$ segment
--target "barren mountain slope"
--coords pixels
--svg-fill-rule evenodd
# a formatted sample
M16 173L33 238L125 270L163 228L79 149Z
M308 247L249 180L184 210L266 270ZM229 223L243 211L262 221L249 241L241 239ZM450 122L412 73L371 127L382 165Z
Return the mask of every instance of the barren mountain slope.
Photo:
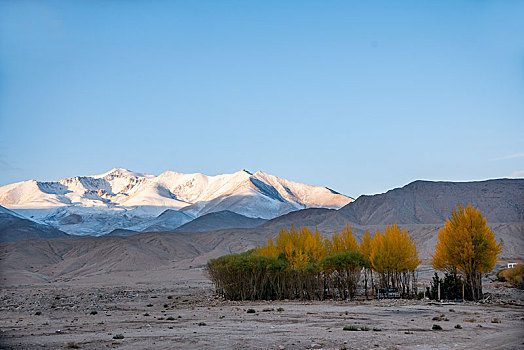
M375 224L383 224L394 222L406 224L423 223L441 223L451 216L452 210L459 204L466 205L470 203L481 211L488 222L524 222L524 179L498 179L474 182L447 182L415 181L401 188L394 189L382 194L371 196L361 196L354 202L347 205L339 210L342 215L352 222L364 225Z
M251 218L229 211L221 211L207 214L199 217L179 227L174 231L179 232L202 232L238 228L252 228L261 225L268 220L257 218Z
M328 230L339 228L347 222L353 225L384 225L396 222L400 224L443 224L458 204L466 205L470 203L481 211L489 223L511 223L524 222L524 179L500 179L486 181L458 183L450 182L415 181L401 188L394 189L382 194L367 196L361 196L351 203L338 210L322 211L315 209L307 209L287 214L268 221L262 227L278 229L282 227L293 225L301 225L313 226Z
M50 281L68 281L73 280L97 283L117 283L115 278L120 278L129 283L136 283L135 277L154 278L166 281L174 271L192 266L204 266L209 259L234 252L241 252L253 247L261 238L255 233L247 233L240 230L228 230L210 233L144 233L126 237L72 237L47 240L33 240L0 244L0 269L2 277L0 286L19 284L42 283Z
M37 223L28 219L5 208L0 206L0 242L10 242L20 240L46 238L44 239L66 237L67 234L51 226Z

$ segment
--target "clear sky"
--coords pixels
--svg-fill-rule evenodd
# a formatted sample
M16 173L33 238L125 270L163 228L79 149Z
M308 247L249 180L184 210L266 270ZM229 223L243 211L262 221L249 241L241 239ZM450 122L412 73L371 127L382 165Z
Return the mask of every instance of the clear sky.
M215 174L258 169L291 180L328 187L352 196L376 193L404 185L416 179L465 181L524 175L524 1L99 1L0 1L0 185L29 179L46 180L101 173L117 166L157 175L166 170Z

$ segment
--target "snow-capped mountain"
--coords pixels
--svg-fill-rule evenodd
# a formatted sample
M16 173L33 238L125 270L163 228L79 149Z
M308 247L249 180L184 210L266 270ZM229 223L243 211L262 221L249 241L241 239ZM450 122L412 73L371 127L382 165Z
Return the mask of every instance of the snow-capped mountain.
M231 174L209 176L199 173L189 174L167 171L157 176L133 172L120 168L116 168L99 175L73 177L54 182L40 182L32 180L12 184L0 187L0 205L34 220L49 224L71 234L104 234L118 228L143 229L148 226L148 222L168 209L179 211L190 219L209 213L227 210L250 217L268 219L296 210L314 207L339 208L354 200L325 187L312 186L286 180L259 171L253 174L244 170Z

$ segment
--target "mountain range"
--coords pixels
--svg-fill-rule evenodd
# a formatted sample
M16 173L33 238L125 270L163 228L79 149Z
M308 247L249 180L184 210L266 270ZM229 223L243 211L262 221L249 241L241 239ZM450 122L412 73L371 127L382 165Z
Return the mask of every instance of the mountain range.
M241 215L247 218L270 219L297 210L314 207L333 208L337 209L353 201L351 197L340 194L328 188L308 185L286 180L258 171L253 174L245 170L230 174L208 176L200 173L190 174L168 171L157 176L139 173L120 168L115 168L103 174L88 176L79 176L52 182L42 182L34 180L25 181L0 187L0 205L37 222L49 225L67 233L75 235L103 235L120 228L133 231L153 231L172 230L203 215L216 212L227 211Z
M187 212L170 209L165 210L160 215L138 225L136 230L121 228L101 237L86 236L73 237L49 225L30 220L13 211L0 207L0 240L6 242L0 244L0 267L4 278L0 285L53 281L83 281L87 283L114 283L116 279L120 281L150 281L154 279L177 278L178 274L205 265L208 260L224 254L242 252L277 236L280 230L292 226L306 226L320 231L328 236L349 222L359 240L366 229L373 233L394 222L406 229L415 242L421 259L429 259L435 247L438 232L457 205L470 203L480 209L494 233L497 240L503 242L503 251L498 259L523 259L524 252L524 179L496 179L476 182L447 182L415 181L403 187L394 189L382 194L362 196L338 209L322 208L310 208L292 211L271 219L253 218L228 210L207 213L189 221ZM147 232L158 230L163 232Z

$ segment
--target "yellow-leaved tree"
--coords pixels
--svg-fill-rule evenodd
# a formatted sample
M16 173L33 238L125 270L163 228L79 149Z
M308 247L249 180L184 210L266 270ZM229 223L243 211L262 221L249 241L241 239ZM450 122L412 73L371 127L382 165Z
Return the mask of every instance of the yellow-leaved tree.
M330 240L326 240L327 247L330 254L334 254L342 252L351 251L359 251L359 245L355 237L354 237L352 229L348 222L339 234L336 229Z
M497 261L497 257L502 251L502 243L497 243L494 235L491 229L487 226L486 221L479 210L473 207L470 202L467 207L460 205L453 211L451 219L447 219L445 226L438 234L438 241L432 259L432 266L436 269L442 271L455 271L462 275L468 292L466 296L470 299L477 300L482 298L482 274L491 272Z
M370 261L373 268L378 274L380 278L380 285L386 288L397 287L402 295L410 295L410 289L412 293L416 293L415 270L420 262L415 244L408 234L406 229L401 230L395 222L392 226L388 225L383 234L378 230L372 241L372 248L370 256Z
M320 262L327 254L325 240L322 234L317 230L313 233L306 227L302 227L298 230L292 226L290 230L286 229L281 230L276 240L276 245L271 238L266 245L258 246L255 251L257 255L276 258L282 253L286 260L290 263L290 267L294 269L304 269L309 263Z

